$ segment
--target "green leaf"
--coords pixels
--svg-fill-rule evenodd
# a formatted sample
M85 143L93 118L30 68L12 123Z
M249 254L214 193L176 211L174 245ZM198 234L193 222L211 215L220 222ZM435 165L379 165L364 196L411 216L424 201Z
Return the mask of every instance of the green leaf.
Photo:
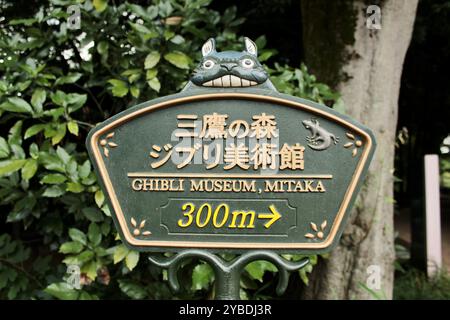
M67 127L70 133L76 136L78 136L79 130L78 124L74 121L70 121L67 123Z
M83 213L87 219L93 222L98 222L103 221L103 216L100 211L97 208L93 207L87 207L82 210Z
M2 109L6 111L22 113L28 113L32 114L33 110L30 104L23 99L21 98L15 97L11 97L13 98L9 98L7 102L5 102L0 105L0 109Z
M117 246L116 246L114 251L113 258L114 264L116 264L123 260L128 254L130 251L126 246L122 244Z
M128 4L127 2L127 8L136 15L142 18L147 18L147 13L142 6L137 5L133 4Z
M32 108L28 102L21 98L15 97L11 97L13 98L9 98L8 101L15 106L18 110L23 110L17 112L24 112L33 113L33 112Z
M107 204L104 204L101 209L104 214L110 217L111 217L111 215L109 207Z
M28 160L23 159L17 160L19 159L15 160L8 160L0 162L0 176L6 175L19 170L24 166L27 161Z
M38 159L39 157L39 149L36 143L33 142L30 146L29 148L29 152L30 156L34 159Z
M79 177L83 179L88 177L91 171L91 167L90 162L91 161L87 160L82 164L84 165L79 166L78 173L79 171Z
M164 32L164 38L166 41L172 38L175 34L174 32L168 29L167 28Z
M36 113L41 113L43 110L43 103L45 102L46 98L46 91L43 89L39 88L34 91L31 99L31 103Z
M70 228L69 231L69 237L74 241L76 241L84 245L88 244L87 243L87 239L86 236L83 232L78 229L74 228Z
M299 274L301 279L304 283L306 285L308 285L309 284L308 273L311 273L313 269L313 266L309 263L303 268L299 270Z
M131 23L131 22L129 23L132 28L139 33L144 34L142 35L147 36L148 34L152 34L152 31L145 26L141 24L135 23Z
M67 283L63 282L59 282L61 283L54 283L48 286L44 291L50 295L62 300L75 300L78 298L79 292L74 289Z
M56 120L65 114L66 110L65 107L57 107L59 108L54 108L47 110L46 109L43 113L44 116L48 116L54 118L52 119Z
M86 250L84 251L75 257L76 259L77 264L81 265L93 259L95 255L94 252L90 251L91 250Z
M57 185L53 185L53 186L48 187L43 194L44 197L48 197L53 198L58 197L64 194L65 192L65 191L61 186Z
M8 87L8 83L5 81L0 80L0 91L5 92L6 92Z
M109 79L108 82L113 85L112 90L112 94L117 97L124 97L128 92L129 88L127 83L121 80L113 79Z
M178 35L175 35L174 37L170 39L171 42L175 44L179 45L185 42L185 40L182 36Z
M146 79L148 80L152 79L157 76L158 72L158 70L156 69L150 69L146 71Z
M24 139L27 139L35 135L46 128L47 125L45 124L37 124L28 128L25 132Z
M89 293L85 291L81 291L80 296L79 295L78 300L99 300L99 297L97 295L89 294Z
M277 270L275 266L271 263L266 261L255 261L248 264L245 268L245 269L253 279L257 280L261 282L263 281L263 277L266 271L276 272Z
M66 172L64 163L62 163L61 159L57 156L55 154L51 154L47 152L40 152L39 155L39 159L46 169L53 171L57 171L61 173L65 173Z
M15 19L10 21L9 24L12 25L18 25L22 24L26 26L30 26L34 23L37 22L37 19L33 18L28 18L26 19Z
M147 295L147 293L145 289L140 285L127 280L118 280L119 286L122 292L123 292L129 297L133 299L144 299Z
M11 148L14 145L20 145L22 142L22 133L21 135L23 122L22 120L18 121L17 121L10 130L9 133L8 138L8 142Z
M166 60L177 67L181 69L189 69L189 65L191 61L191 60L188 56L183 53L179 51L174 51L164 55L164 59Z
M66 124L64 123L60 124L58 124L56 134L52 137L51 142L52 140L52 145L55 145L59 143L65 136L67 131L66 128Z
M333 105L332 108L338 112L342 114L346 114L346 107L342 98L338 98Z
M103 55L107 54L109 46L109 45L107 41L100 41L97 46L97 50L99 54L103 56Z
M207 264L202 263L202 264L197 265L193 270L192 277L192 290L198 290L207 289L214 279L214 273L211 267Z
M94 195L95 201L96 203L99 208L101 208L104 202L105 198L105 197L102 191L101 190L97 190L95 193L95 197Z
M159 79L156 77L155 77L151 79L147 81L147 82L150 87L151 88L157 92L159 92L161 87L161 85Z
M97 12L103 12L107 7L108 0L93 0L93 4Z
M146 69L150 69L157 65L160 59L160 53L156 51L152 51L146 56L144 64L145 68Z
M68 102L68 112L70 113L74 112L82 107L83 107L87 100L87 96L86 94L82 94L72 93L66 96L68 96L67 104Z
M35 174L38 168L38 162L34 159L28 159L24 166L22 168L22 172L21 170L22 176L22 177L24 180L28 180L32 178Z
M41 184L60 184L66 181L67 180L66 176L57 173L55 174L50 174L46 175L40 180Z
M72 242L67 242L62 244L60 247L59 252L65 254L75 254L79 253L83 250L84 246L83 244L77 241L70 241Z
M10 151L9 146L6 140L2 137L0 137L0 159L8 157L10 155Z
M263 52L259 55L258 60L261 62L263 62L267 60L275 54L276 54L276 51L274 50L268 50Z
M97 276L97 265L96 261L93 260L89 262L85 264L84 264L80 271L83 273L85 273L90 279L95 280Z
M77 110L83 106L87 100L87 94L83 94L73 93L67 94L57 89L56 93L51 94L51 98L53 102L57 105L67 109L68 113L71 113ZM51 110L47 110L44 114L50 113ZM54 110L58 110L60 109L56 109Z
M133 97L138 98L140 94L140 89L138 87L132 86L130 89L130 93L131 93Z
M52 93L50 97L53 103L59 106L66 107L67 105L67 95L62 91L58 90L54 93Z
M65 76L59 78L55 81L55 85L68 84L74 83L83 75L80 73L70 73Z
M71 158L67 151L63 148L59 146L58 146L56 150L56 153L61 160L64 164L68 164Z
M125 263L128 269L131 271L135 268L139 260L139 252L135 251L129 251L125 259Z
M66 191L74 193L80 193L84 191L84 186L82 184L75 182L70 182L66 184L68 185L67 186Z
M102 235L100 229L98 225L94 223L91 223L89 226L87 235L90 242L94 247L98 246L100 244L102 237Z

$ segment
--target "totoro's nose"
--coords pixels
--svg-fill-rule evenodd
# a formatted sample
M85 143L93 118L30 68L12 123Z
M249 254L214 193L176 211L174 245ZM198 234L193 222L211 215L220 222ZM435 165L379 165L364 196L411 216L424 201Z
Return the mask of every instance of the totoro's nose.
M222 63L221 66L222 67L226 69L227 71L231 71L233 68L237 66L237 64L235 63Z

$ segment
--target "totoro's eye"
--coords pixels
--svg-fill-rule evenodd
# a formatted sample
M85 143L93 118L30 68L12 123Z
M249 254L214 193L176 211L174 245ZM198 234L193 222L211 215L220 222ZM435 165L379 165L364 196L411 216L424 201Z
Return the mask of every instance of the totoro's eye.
M203 68L207 69L211 69L214 65L215 64L214 61L210 60L205 60L207 61L204 61L202 65L203 67Z
M248 58L244 59L242 61L242 66L245 68L252 68L254 65L254 61Z

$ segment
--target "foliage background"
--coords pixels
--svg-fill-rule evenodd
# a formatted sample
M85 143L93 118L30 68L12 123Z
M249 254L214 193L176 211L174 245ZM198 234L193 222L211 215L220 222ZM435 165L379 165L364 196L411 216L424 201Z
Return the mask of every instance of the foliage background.
M70 1L42 1L29 13L26 9L20 17L0 18L0 299L58 298L63 299L134 299L213 298L213 274L209 266L198 261L188 261L181 270L182 291L176 296L171 293L165 281L165 272L147 262L144 254L128 250L119 239L87 155L84 143L88 131L101 121L140 102L181 91L200 56L201 44L210 37L215 37L219 50L243 48L240 27L245 19L236 15L236 7L230 7L221 14L209 7L211 0L159 0L139 6L140 1L117 2L102 0ZM318 82L303 64L298 68L277 63L277 50L265 48L266 38L262 35L255 39L259 49L259 59L265 66L279 91L323 103L343 111L341 99L327 86ZM258 261L247 266L241 281L241 298L273 298L277 269L268 262ZM318 260L314 255L309 266L293 276L288 292L293 298L308 280L307 275ZM80 265L82 289L77 290L67 284L67 265ZM81 7L81 29L69 29L67 8L76 3ZM2 1L5 12L14 4ZM290 259L302 258L298 256L286 256Z

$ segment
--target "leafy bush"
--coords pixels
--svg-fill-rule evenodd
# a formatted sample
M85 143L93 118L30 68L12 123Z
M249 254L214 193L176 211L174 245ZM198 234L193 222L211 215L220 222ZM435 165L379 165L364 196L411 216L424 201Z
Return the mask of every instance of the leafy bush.
M437 300L450 299L450 276L446 270L443 270L433 278L427 278L426 274L421 271L415 269L411 269L406 272L404 272L396 276L394 286L394 299L403 300L418 300L422 299L431 300Z
M86 152L84 142L88 131L99 122L137 103L179 91L184 85L200 54L200 48L206 38L214 36L222 49L240 48L242 43L235 33L244 20L236 17L236 9L232 7L220 13L207 7L212 0L160 0L147 7L128 2L117 5L108 4L105 0L83 1L53 0L37 6L32 16L23 16L18 7L15 19L0 19L0 198L2 233L0 237L0 299L31 298L87 299L112 298L160 299L173 297L165 281L165 273L145 260L144 255L126 248L120 241L114 228L104 196L98 185ZM308 73L305 65L298 69L275 64L269 71L273 81L281 91L329 104L339 102L338 96ZM207 265L193 261L183 266L183 290L179 297L199 298L212 295L213 274ZM258 298L265 281L264 275L276 272L274 266L266 262L254 262L247 267L243 282L243 297ZM80 290L65 283L67 265L78 265L81 271ZM77 2L81 11L81 28L73 30L68 23L68 6ZM262 62L273 57L277 51L265 49L265 37L256 39ZM307 273L313 269L311 265L300 273L302 279L307 283Z

